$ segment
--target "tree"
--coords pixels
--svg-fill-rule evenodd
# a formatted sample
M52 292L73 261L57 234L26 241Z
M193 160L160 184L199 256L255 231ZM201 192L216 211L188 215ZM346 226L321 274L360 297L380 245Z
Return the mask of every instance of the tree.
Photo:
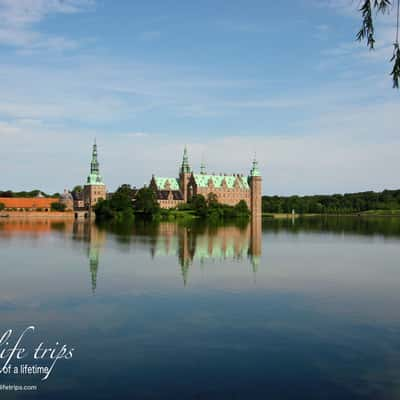
M54 211L65 211L66 205L62 203L58 202L55 202L51 203L51 210Z
M240 200L234 207L235 212L236 216L248 216L250 213L250 211L248 207L246 202L244 200Z
M207 204L206 200L204 196L200 194L192 196L192 197L190 201L191 208L194 210L196 214L202 217L206 216L208 211L207 208Z
M81 185L77 185L73 188L72 192L77 193L81 192L83 191L83 187Z
M110 200L110 205L112 209L118 212L123 211L127 209L132 209L132 201L130 197L129 197L127 193L116 191L112 196Z
M152 188L144 187L139 189L136 195L136 199L134 203L134 209L136 213L142 214L146 216L152 216L158 214L160 210L160 207L156 198L156 195Z
M94 209L96 215L96 219L101 220L114 220L118 222L122 222L131 221L134 219L134 213L132 199L132 190L129 185L121 185L111 197L111 199L107 200L100 200L96 205Z
M392 5L392 0L362 0L362 4L359 10L362 16L362 25L355 38L359 41L366 40L368 46L370 50L374 50L375 40L375 33L373 12L384 14L389 12ZM392 57L390 62L393 62L393 67L391 73L394 88L399 88L400 78L400 57L399 34L400 6L400 0L393 0L396 4L396 32L395 39L393 44L394 48Z
M4 203L0 203L0 211L4 210L5 206Z
M132 199L135 197L137 191L136 189L131 187L131 185L127 184L123 184L117 189L116 193L122 193L127 195L128 196Z
M114 210L112 209L110 204L110 200L106 200L100 199L96 204L94 208L94 209L96 216L96 220L109 220L114 219L116 214Z
M263 212L272 213L277 213L281 212L290 213L293 208L299 213L333 213L340 214L357 213L372 210L400 210L400 190L384 190L386 191L376 193L371 191L368 192L327 195L301 196L292 196L288 197L274 196L263 196L262 201L262 206Z

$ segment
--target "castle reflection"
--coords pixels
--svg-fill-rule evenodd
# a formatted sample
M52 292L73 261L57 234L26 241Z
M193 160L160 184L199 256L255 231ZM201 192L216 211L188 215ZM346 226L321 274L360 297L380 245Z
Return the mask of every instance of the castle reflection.
M177 256L181 268L184 285L187 285L189 270L194 261L199 261L201 265L207 260L241 260L248 258L252 266L253 272L256 273L259 265L262 250L261 233L261 218L255 218L243 225L213 226L203 224L191 226L181 226L175 223L163 223L159 225L155 241L151 246L151 253L153 257L162 256Z
M0 238L5 239L11 239L15 236L27 235L30 239L37 240L48 234L70 237L76 242L82 243L87 255L92 293L95 295L101 255L104 250L108 234L112 235L114 239L121 241L125 244L138 244L149 248L152 257L165 256L172 256L177 258L181 269L184 285L188 283L189 270L192 264L197 261L202 265L207 261L241 260L248 259L252 267L254 273L256 273L261 255L261 218L255 218L240 224L230 225L211 225L196 221L188 226L179 224L175 222L163 222L156 224L136 223L130 227L124 226L106 226L98 227L95 223L87 221L57 220L12 219L0 221Z
M74 221L72 235L73 239L77 240L81 240L87 243L87 256L89 260L89 268L91 280L91 286L92 292L94 295L97 287L97 277L99 266L100 258L100 254L106 240L106 231L98 228L94 223L88 222L80 222Z

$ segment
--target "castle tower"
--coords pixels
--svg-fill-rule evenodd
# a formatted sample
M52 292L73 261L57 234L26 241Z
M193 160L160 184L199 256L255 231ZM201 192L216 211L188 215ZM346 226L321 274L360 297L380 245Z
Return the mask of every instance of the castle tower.
M102 199L106 199L106 187L100 174L99 167L99 163L97 157L97 145L95 140L93 147L92 153L92 157L90 169L90 173L88 177L85 185L83 194L85 207L90 209L96 204L98 200Z
M191 170L188 159L188 155L186 146L185 145L184 152L182 162L180 169L180 174L179 174L181 190L183 194L185 204L188 200L188 187L189 179L191 175Z
M262 180L260 172L258 168L258 162L254 158L252 168L249 175L248 180L250 187L250 209L253 217L257 216L261 217L262 211Z
M205 175L206 173L206 167L204 161L202 161L201 164L200 169L200 173L201 175Z

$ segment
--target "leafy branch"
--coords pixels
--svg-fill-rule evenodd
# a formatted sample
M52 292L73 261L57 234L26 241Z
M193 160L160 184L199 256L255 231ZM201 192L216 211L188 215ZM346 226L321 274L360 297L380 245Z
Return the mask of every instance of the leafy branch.
M390 0L363 0L359 10L362 16L362 25L356 36L357 41L361 41L366 39L368 48L373 51L375 44L375 35L373 11L383 14L390 11L390 8L392 4ZM393 68L391 74L394 88L399 88L400 78L400 59L399 36L399 24L400 4L400 0L397 0L397 12L396 35L394 43L394 49L392 58L390 60L393 64Z
M393 62L393 68L391 74L393 81L393 87L398 89L399 87L400 73L400 49L398 41L397 43L394 43L394 50L393 55L390 61Z

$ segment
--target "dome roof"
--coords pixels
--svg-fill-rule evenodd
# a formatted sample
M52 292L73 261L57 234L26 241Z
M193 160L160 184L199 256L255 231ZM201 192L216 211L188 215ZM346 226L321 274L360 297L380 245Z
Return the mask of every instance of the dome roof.
M72 195L69 191L65 190L63 194L61 194L60 199L62 201L73 201L73 199Z

